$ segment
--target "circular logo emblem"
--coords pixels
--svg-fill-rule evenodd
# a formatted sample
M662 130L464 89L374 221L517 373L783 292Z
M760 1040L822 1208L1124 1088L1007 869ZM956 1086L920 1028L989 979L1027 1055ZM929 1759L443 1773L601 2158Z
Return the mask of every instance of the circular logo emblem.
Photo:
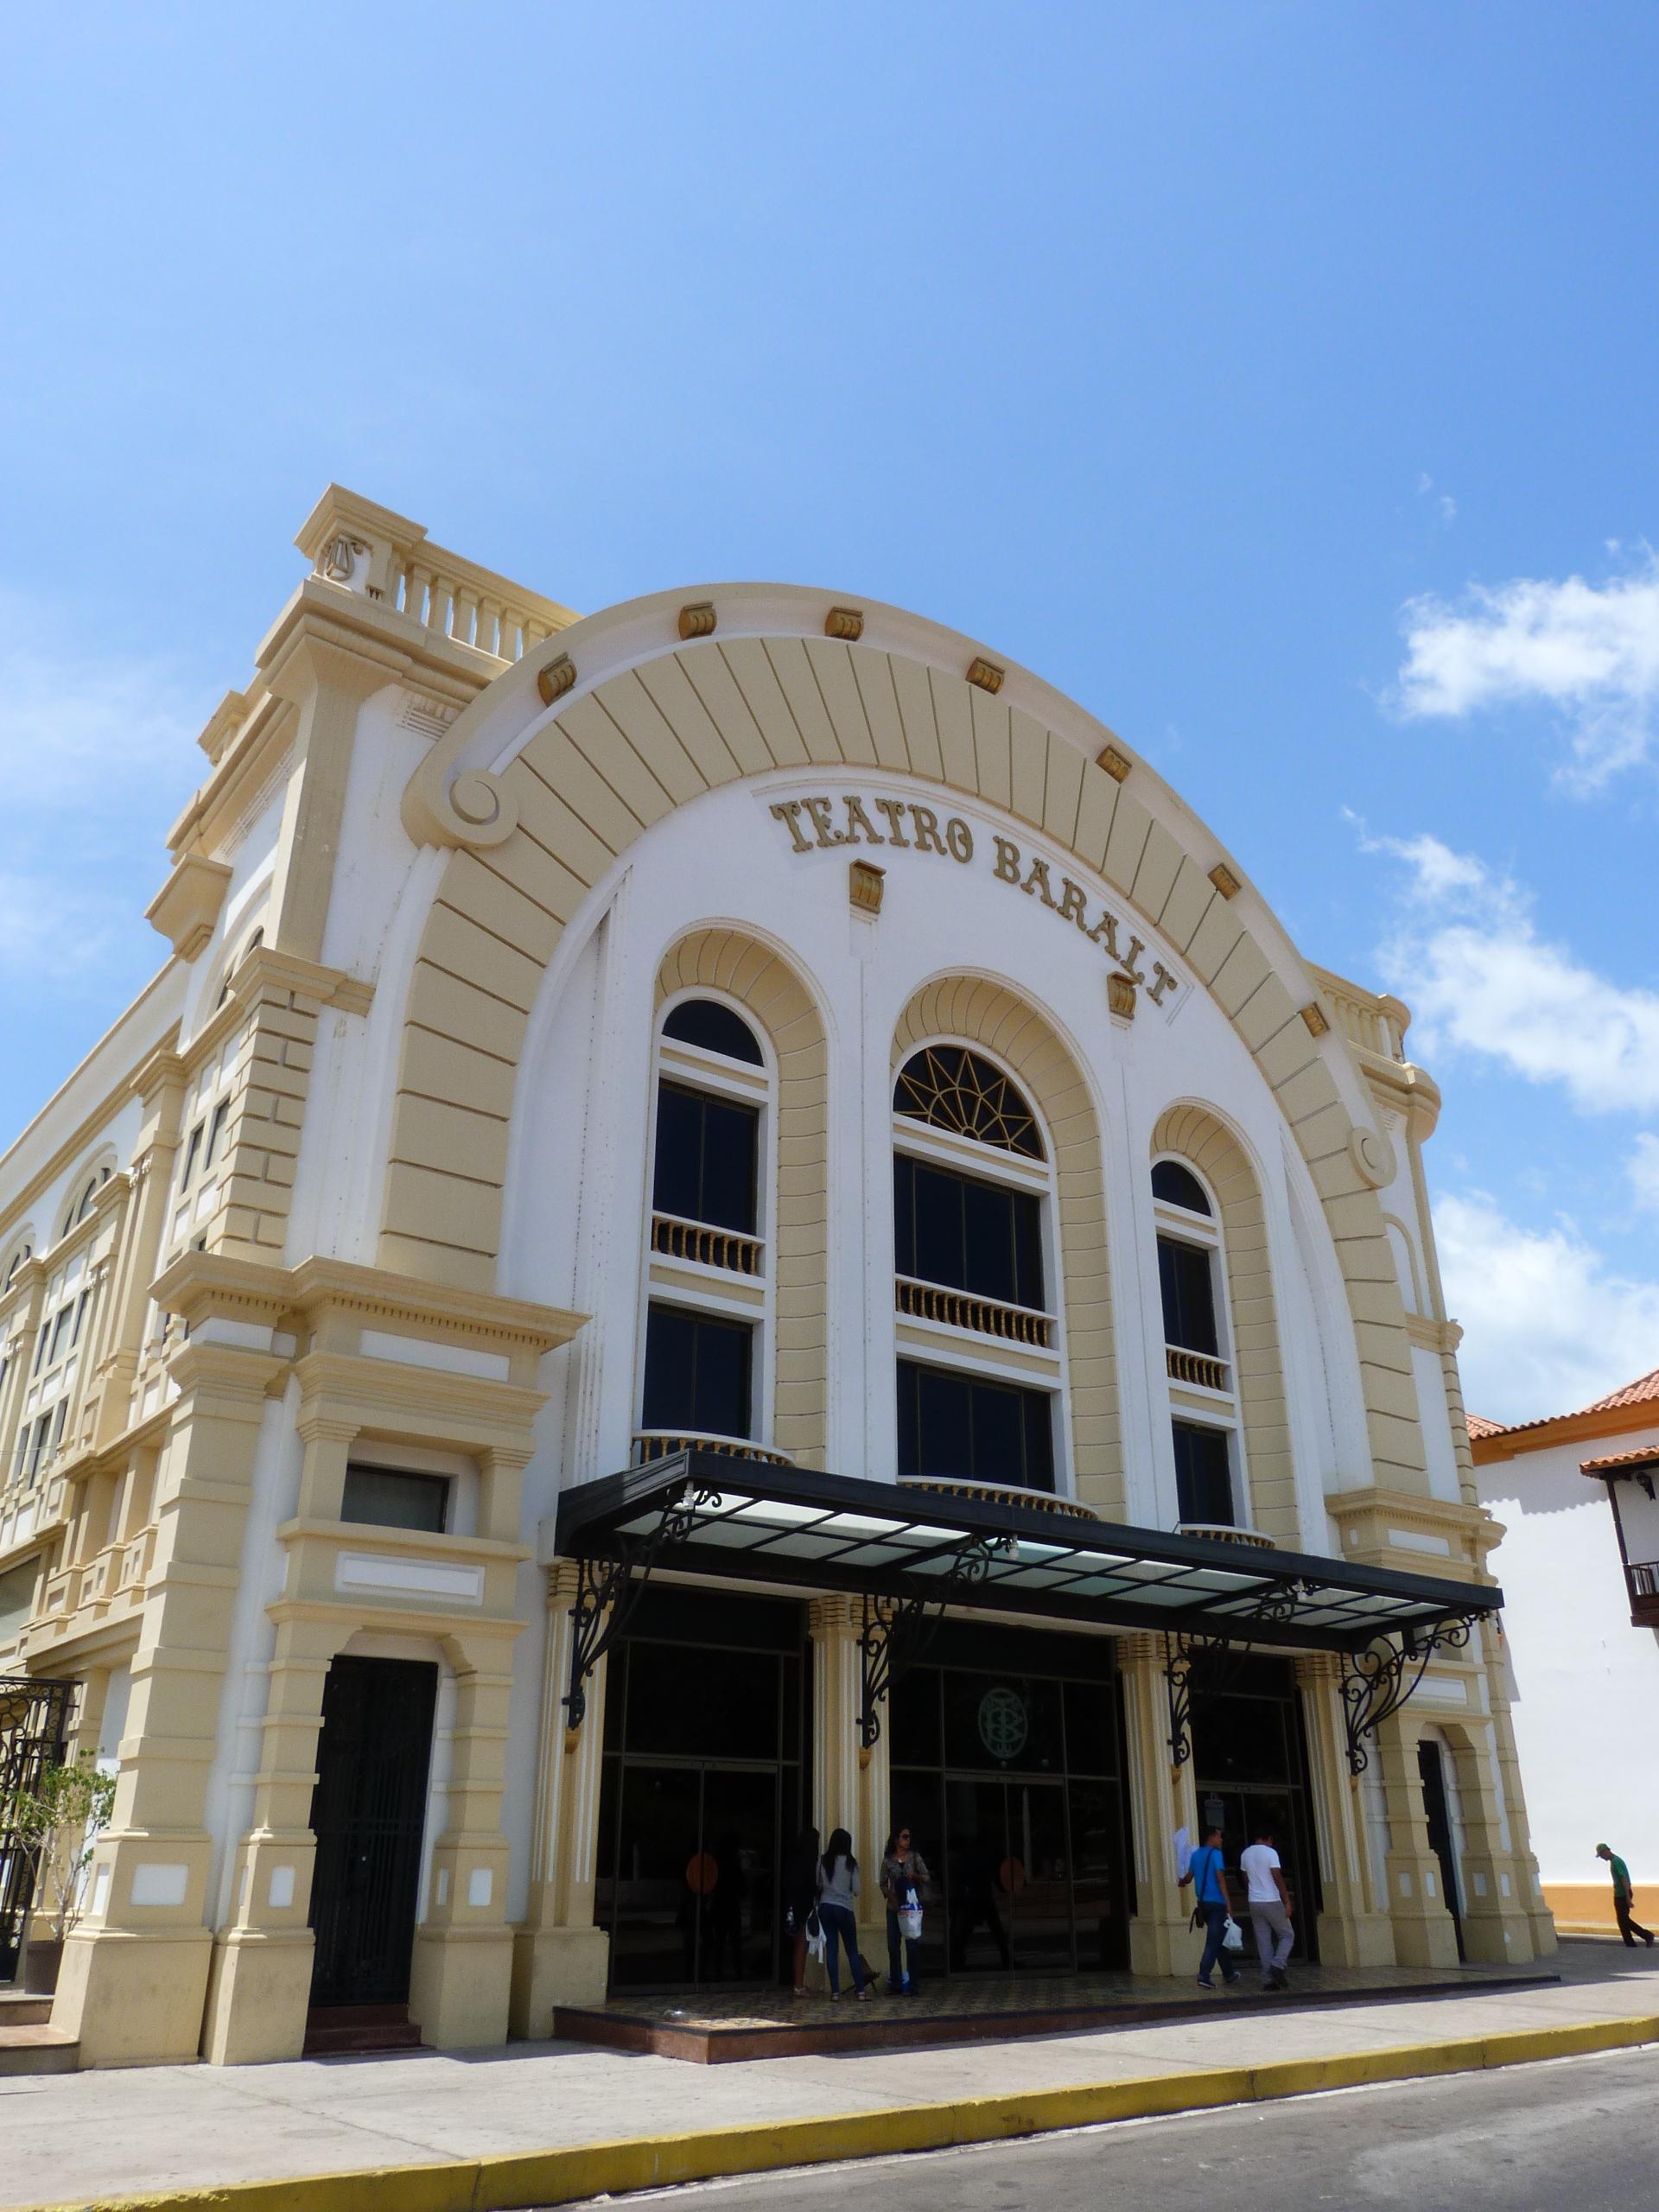
M1026 1745L1028 1733L1028 1719L1024 1701L1016 1691L1003 1685L987 1690L978 1707L977 1726L982 1743L991 1756L1002 1762L1012 1761Z

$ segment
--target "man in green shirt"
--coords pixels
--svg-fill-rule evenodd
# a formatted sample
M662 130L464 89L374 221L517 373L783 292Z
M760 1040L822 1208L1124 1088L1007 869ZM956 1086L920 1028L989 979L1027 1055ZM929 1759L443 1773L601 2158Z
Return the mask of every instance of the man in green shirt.
M1637 1936L1650 1948L1656 1940L1653 1933L1632 1918L1632 1885L1626 1863L1605 1842L1596 1846L1596 1855L1609 1864L1613 1886L1615 1915L1624 1945L1633 1948Z

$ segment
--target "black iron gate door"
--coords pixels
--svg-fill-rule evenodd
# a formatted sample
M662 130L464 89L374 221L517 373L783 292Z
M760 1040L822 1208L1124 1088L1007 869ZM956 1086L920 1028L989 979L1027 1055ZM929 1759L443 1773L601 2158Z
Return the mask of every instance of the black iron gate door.
M402 2003L408 1996L438 1669L428 1663L342 1656L333 1661L324 1691L316 1786L310 1818L318 1848L309 1916L316 1942L310 2003L321 2006Z
M67 1681L0 1677L0 1986L15 1980L27 1916L33 1898L38 1859L37 1842L20 1827L21 1799L34 1789L44 1769L64 1759L76 1683Z

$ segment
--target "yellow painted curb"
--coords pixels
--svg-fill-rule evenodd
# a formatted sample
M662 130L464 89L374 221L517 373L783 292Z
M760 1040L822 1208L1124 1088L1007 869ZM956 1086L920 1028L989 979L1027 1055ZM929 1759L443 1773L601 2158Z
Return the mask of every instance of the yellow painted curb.
M1432 2044L1403 2045L1243 2068L1214 2069L662 2137L625 2139L524 2153L89 2199L25 2212L508 2212L739 2174L1016 2139L1074 2127L1308 2094L1336 2088L1489 2069L1659 2042L1659 2014L1575 2024Z

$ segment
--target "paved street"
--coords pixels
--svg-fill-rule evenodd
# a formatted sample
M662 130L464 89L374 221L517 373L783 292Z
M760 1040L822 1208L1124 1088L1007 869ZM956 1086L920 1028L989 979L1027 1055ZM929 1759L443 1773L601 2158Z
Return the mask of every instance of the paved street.
M698 2185L627 2200L701 2212L829 2212L855 2199L868 2205L901 2200L906 2212L1096 2212L1116 2205L1177 2212L1315 2212L1315 2208L1388 2205L1404 2212L1651 2212L1659 2195L1655 2115L1659 2107L1659 2051L1649 2050L1300 2099L1281 2104L1096 2128L1027 2141Z

